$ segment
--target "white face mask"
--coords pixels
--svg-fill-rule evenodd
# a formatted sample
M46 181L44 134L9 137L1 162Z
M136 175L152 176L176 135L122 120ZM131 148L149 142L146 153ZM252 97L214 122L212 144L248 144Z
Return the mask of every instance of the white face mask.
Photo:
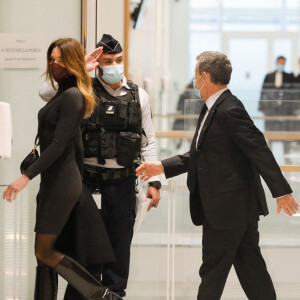
M124 65L115 65L111 66L107 66L101 67L103 71L103 75L102 76L103 80L110 84L114 84L122 80L124 76Z
M46 81L43 85L39 90L39 96L46 102L48 102L56 95L58 87L58 83L54 81L54 85L55 89L53 88L51 83L49 82L51 81Z
M284 69L285 65L283 64L277 64L276 66L276 70L280 72L284 72Z
M204 82L202 86L201 86L199 90L196 88L196 84L197 82L204 74L204 72L198 79L197 81L195 78L193 81L193 84L195 95L199 97L201 100L202 98L201 93L201 89L203 88L206 83L206 81Z

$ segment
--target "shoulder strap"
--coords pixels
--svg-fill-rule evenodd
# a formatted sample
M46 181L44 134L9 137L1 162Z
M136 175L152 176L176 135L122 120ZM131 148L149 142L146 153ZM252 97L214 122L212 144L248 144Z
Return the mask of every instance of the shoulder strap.
M101 96L101 93L105 92L107 93L105 89L101 83L98 78L94 77L96 78L93 78L92 82L92 86L94 90L95 91L99 93L94 93L97 99L102 101L103 102L108 102L108 100L103 96Z
M134 97L134 101L135 101L139 103L140 103L139 93L138 89L138 85L134 84L131 80L128 80L127 83L130 88L131 91Z

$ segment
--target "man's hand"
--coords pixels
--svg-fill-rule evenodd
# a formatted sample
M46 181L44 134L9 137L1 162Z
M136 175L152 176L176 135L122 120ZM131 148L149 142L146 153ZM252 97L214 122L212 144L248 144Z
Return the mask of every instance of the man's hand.
M145 181L149 180L152 176L160 175L160 174L164 173L164 168L161 162L159 161L154 161L150 162L143 162L136 170L136 175L137 177L141 175L140 179Z
M149 186L147 193L147 198L150 198L151 200L147 210L148 213L154 204L156 209L158 205L160 200L160 193L158 189L152 186Z
M277 213L279 214L281 210L282 208L288 216L292 216L294 214L295 214L299 207L298 203L297 203L292 195L293 194L289 194L284 196L283 197L277 198Z
M15 181L9 186L6 189L3 194L3 200L5 200L5 199L9 202L11 202L16 199L18 193L27 185L30 180L26 175L22 175L20 178Z
M85 56L85 65L88 72L93 71L99 65L98 60L101 55L103 51L103 47L98 47L90 53Z

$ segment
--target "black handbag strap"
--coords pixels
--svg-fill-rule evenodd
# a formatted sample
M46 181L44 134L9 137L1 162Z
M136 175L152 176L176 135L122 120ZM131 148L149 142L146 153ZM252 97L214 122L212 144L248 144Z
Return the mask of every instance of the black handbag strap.
M40 121L38 126L38 130L34 141L35 148L36 147L40 145L40 139L39 141L41 127L42 127L41 125L42 121Z
M35 148L40 145L40 139L39 141L40 136L40 132L42 127L42 120L39 121L39 122L37 134L34 141ZM46 111L43 117L45 118L46 115L49 110L48 108L48 111ZM50 102L49 101L46 105L46 106L49 105ZM51 99L51 102L53 102L52 100L55 96Z
M37 134L34 141L35 148L40 145L40 138L39 140L40 136L40 132L42 127L42 120L39 121L39 122ZM44 115L44 119L46 114L47 114L47 110L45 114ZM50 103L48 102L46 105L47 105Z
M36 145L34 146L39 146L40 145L39 136L39 129L38 132L35 138L34 144Z

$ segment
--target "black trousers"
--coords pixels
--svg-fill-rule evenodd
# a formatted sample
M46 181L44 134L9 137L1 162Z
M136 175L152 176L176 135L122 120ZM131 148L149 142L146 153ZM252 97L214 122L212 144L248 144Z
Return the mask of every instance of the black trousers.
M130 248L133 235L133 229L135 221L135 213L136 199L135 184L136 178L134 175L129 177L120 179L100 181L95 178L85 178L84 182L92 193L99 188L102 195L101 214L107 230L116 258L116 262L104 268L102 275L102 284L106 286L111 290L117 293L121 296L125 296L125 291L127 284L129 274L130 256Z
M227 277L232 266L233 265L243 289L249 300L276 300L276 295L272 281L268 272L258 244L259 242L258 222L238 227L232 230L224 230L218 231L213 229L206 221L203 227L203 262L200 268L201 285L200 283L197 300L220 300L223 292Z
M102 206L101 213L108 232L109 237L116 257L116 263L112 264L107 268L105 268L102 277L102 283L113 291L118 292L121 296L125 296L124 291L126 288L129 274L130 256L130 248L133 235L133 229L135 221L135 213L136 199L135 184L136 178L132 176L127 178L110 181L104 181L101 187L102 199Z

